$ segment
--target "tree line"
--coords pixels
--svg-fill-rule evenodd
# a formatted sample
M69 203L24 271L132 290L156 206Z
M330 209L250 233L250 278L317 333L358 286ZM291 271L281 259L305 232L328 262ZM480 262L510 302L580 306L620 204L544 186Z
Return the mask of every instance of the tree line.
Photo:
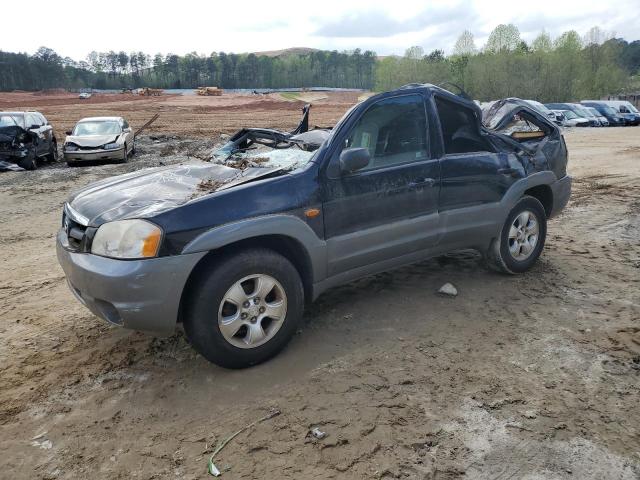
M68 58L62 58L50 48L42 47L32 56L0 51L0 90L4 91L17 89L32 90L55 88L79 89L83 88L112 89L145 87L164 88L195 88L199 86L218 86L224 88L279 88L325 86L347 88L370 89L374 87L376 58L375 52L357 49L349 52L315 50L300 54L287 54L276 56L215 52L207 56L191 53L181 56L173 54L151 56L141 52L91 52L84 61L76 62Z
M354 50L347 52L312 50L300 53L287 53L277 56L215 52L207 56L193 52L182 56L173 54L151 56L142 52L91 52L85 60L78 62L61 56L49 48L42 47L34 54L0 52L0 90L36 90L58 88L75 90L88 88L103 89L137 88L143 86L158 88L194 88L205 85L226 88L248 88L329 87L386 90L409 83L424 82L437 84L448 82L458 85L476 99L485 100L511 96L536 99L543 101L595 98L630 88L638 88L640 64L640 40L629 42L594 27L583 38L576 31L568 31L554 39L544 31L530 43L523 41L516 26L509 24L496 26L483 47L477 48L472 32L466 31L459 36L452 55L446 56L442 50L434 50L427 54L422 47L411 47L401 56L378 57L371 51Z
M377 63L375 89L385 90L413 82L426 82L437 84L448 82L458 85L474 99L488 100L513 96L547 102L599 98L604 95L619 93L628 89L640 89L640 40L628 42L594 27L582 38L576 31L568 31L554 39L543 30L530 44L522 40L516 25L500 25L493 30L482 48L477 48L472 32L464 31L456 42L453 54L446 56L442 50L434 50L426 55L421 47L410 47L402 57L386 57Z

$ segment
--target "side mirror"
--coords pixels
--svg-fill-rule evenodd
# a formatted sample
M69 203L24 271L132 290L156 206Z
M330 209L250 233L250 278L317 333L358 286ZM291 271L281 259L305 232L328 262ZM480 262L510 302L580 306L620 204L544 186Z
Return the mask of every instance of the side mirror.
M123 131L125 133L130 133L132 131L131 127L126 127L128 128L124 128Z
M65 132L65 135L70 136L72 135L72 131L70 130L69 130Z
M351 173L366 167L370 162L370 156L368 148L351 148L342 151L339 159L340 165L340 169L342 173Z

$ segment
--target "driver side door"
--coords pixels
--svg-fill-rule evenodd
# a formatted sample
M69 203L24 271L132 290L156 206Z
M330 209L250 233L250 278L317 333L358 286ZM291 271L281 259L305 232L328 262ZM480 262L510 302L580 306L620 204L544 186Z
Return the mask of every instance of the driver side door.
M428 248L435 242L438 219L437 205L440 177L438 160L431 159L426 111L424 97L419 94L403 94L383 99L369 106L345 134L337 140L342 143L330 160L335 167L343 150L353 148L367 148L370 156L369 165L354 172L340 172L338 168L328 169L323 188L323 202L325 233L328 256L328 276L351 272L376 270L376 266Z

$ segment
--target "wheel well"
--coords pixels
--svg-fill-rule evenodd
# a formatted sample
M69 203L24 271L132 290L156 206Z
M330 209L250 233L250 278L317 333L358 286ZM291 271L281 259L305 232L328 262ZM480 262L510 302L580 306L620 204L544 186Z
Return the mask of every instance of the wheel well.
M550 217L553 207L553 194L550 187L547 185L539 185L529 189L524 192L524 195L528 195L533 197L539 200L543 206L547 217Z
M267 235L254 237L229 244L209 252L194 267L186 282L181 297L178 322L182 321L183 304L191 287L197 280L200 275L212 268L217 261L224 256L231 255L241 250L259 247L273 250L286 258L294 265L300 276L303 284L305 298L308 302L312 297L313 271L310 258L304 246L296 239L283 235Z

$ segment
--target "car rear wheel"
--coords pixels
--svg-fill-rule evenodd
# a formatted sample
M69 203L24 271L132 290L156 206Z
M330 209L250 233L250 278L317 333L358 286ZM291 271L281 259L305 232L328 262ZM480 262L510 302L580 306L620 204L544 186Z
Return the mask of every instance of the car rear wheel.
M500 236L493 244L489 251L488 258L490 266L500 271L511 274L522 273L530 269L539 257L543 249L546 238L546 213L540 201L530 196L523 196L509 213L502 229Z
M195 280L184 305L184 325L187 335L195 349L211 362L226 368L244 368L267 360L282 350L294 334L303 312L304 296L301 280L296 268L284 257L268 249L249 249L227 256L204 269Z
M123 153L123 157L120 162L121 163L127 163L129 156L127 150L127 146L125 143Z
M48 161L53 162L57 162L58 160L58 151L57 144L54 140L51 145L50 150L46 157Z

